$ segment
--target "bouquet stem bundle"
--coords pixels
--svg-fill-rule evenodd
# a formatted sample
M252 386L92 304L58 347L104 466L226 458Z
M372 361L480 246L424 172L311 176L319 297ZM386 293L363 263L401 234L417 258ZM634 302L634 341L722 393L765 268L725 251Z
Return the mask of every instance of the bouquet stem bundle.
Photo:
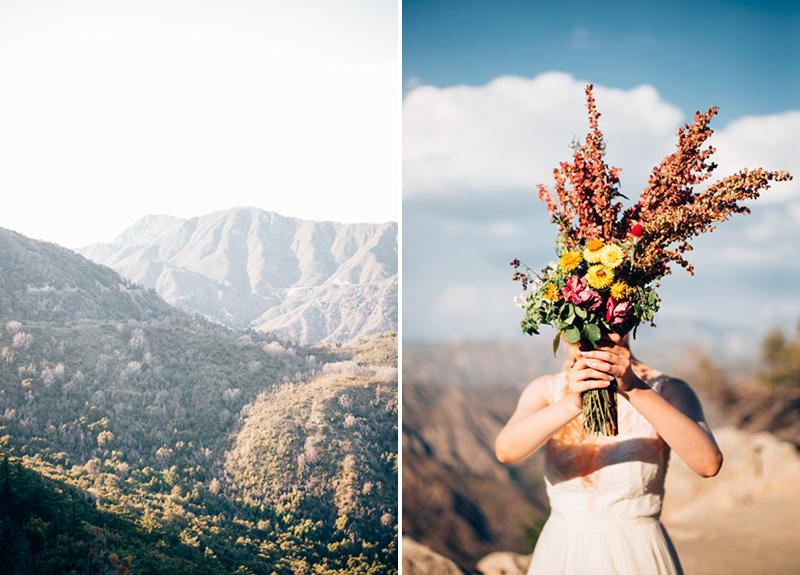
M618 435L618 423L616 393L616 383L612 382L607 388L589 390L583 393L582 399L583 403L583 431L587 434L613 436Z
M699 194L692 188L709 177L717 165L708 161L714 148L700 149L712 132L708 125L718 108L712 106L706 114L697 113L692 124L688 124L678 132L678 149L653 170L647 187L637 203L623 212L619 192L619 168L610 168L604 161L605 143L597 122L600 116L595 105L592 85L585 89L590 128L584 144L575 144L572 162L563 162L554 170L555 195L539 184L539 198L544 201L559 232L556 242L558 262L538 271L527 267L519 272L520 260L513 260L514 278L522 283L523 291L533 287L520 301L525 314L520 324L525 333L537 335L540 324L553 325L557 331L553 346L555 352L562 336L569 344L580 344L583 349L593 349L600 345L605 334L635 332L639 323L652 321L661 301L652 285L670 272L668 263L676 263L692 274L692 267L682 255L691 249L689 238L714 229L713 223L726 220L731 213L748 213L749 209L738 202L754 198L773 181L792 180L790 173L746 169L715 183ZM612 435L618 434L615 384L607 388L584 393L583 422L585 433Z

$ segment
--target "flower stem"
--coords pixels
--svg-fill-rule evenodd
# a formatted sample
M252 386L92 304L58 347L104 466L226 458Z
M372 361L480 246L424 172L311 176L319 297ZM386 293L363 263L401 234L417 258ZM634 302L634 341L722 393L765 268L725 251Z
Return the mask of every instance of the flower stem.
M589 390L583 393L583 427L584 433L597 435L614 436L618 435L618 424L616 390L616 382L612 382L607 388Z

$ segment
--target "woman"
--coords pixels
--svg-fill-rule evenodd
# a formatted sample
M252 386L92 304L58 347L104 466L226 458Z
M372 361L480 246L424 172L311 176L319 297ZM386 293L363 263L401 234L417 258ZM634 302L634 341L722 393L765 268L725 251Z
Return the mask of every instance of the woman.
M571 364L564 372L535 379L522 393L516 411L496 439L497 458L504 463L520 462L546 444L545 479L552 512L539 538L529 570L529 575L670 575L682 573L677 555L659 520L670 448L694 471L705 478L718 474L723 457L705 420L700 402L686 382L668 377L632 358L626 338L611 333L595 351L581 352L577 346L570 346ZM620 435L613 437L585 436L580 425L581 393L589 389L606 387L616 379Z

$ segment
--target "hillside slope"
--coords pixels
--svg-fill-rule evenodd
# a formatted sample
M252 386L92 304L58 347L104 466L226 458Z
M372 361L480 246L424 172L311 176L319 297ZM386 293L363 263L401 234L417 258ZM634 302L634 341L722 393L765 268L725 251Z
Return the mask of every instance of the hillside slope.
M550 370L554 363L536 340L521 339L516 343L466 341L427 346L417 345L403 346L403 534L454 560L463 569L470 571L478 559L495 550L525 550L546 512L541 453L521 464L510 466L499 463L494 454L494 439L513 412L521 390L534 377Z
M13 231L0 228L0 317L23 321L69 323L118 320L146 321L151 319L184 316L168 305L152 291L131 285L112 270L95 264L72 252L55 244L33 240Z

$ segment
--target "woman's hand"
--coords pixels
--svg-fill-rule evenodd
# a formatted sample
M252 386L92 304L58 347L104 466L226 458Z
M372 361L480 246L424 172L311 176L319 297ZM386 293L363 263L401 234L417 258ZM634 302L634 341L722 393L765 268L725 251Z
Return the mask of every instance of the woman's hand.
M632 369L632 357L626 341L619 334L611 333L603 339L596 350L581 352L585 365L603 376L609 376L617 381L617 390L624 392L629 391L640 384L640 380L634 373Z
M606 364L584 357L579 357L567 371L568 387L569 393L577 407L582 407L582 393L588 390L607 387L613 381L615 377L607 371L600 369Z

